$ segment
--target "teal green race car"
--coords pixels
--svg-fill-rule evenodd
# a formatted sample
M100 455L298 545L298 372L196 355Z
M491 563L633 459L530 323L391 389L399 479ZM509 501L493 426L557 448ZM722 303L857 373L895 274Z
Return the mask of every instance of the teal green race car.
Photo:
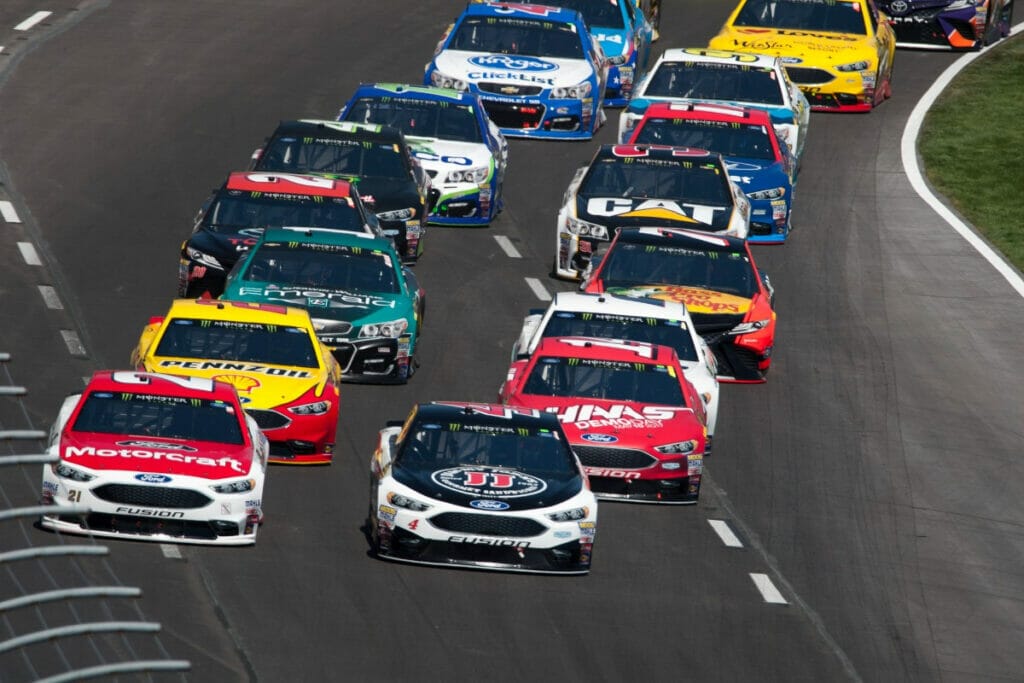
M315 229L286 227L266 230L257 243L230 273L222 299L234 301L278 304L305 308L310 314L318 337L332 352L342 368L342 380L384 383L405 383L413 374L417 366L416 358L425 307L425 295L411 270L404 267L391 242L383 238Z

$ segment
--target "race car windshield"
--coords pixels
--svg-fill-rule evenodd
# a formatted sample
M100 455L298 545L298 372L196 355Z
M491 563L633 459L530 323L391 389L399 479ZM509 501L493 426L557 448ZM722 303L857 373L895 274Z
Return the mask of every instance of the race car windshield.
M485 16L466 17L459 25L447 49L453 50L547 57L565 59L585 59L582 44L573 24L542 21L518 18Z
M619 30L625 29L625 24L622 12L619 5L619 0L559 0L556 6L577 11L582 15L588 26L592 28L597 27Z
M212 442L235 445L243 445L243 436L239 419L233 406L222 401L194 398L118 392L104 392L96 391L88 394L71 430L77 432L87 432Z
M819 31L836 32L867 36L867 29L860 2L846 2L834 0L748 0L733 22L735 26L795 29L806 31Z
M240 371L253 370L249 364L265 364L315 368L319 366L310 333L301 328L270 324L184 318L173 318L167 325L156 351L156 356L180 358L202 359L198 362L183 366L176 365L174 361L163 361L161 368L171 373L175 367L186 367L190 369L216 369ZM257 370L272 376L285 377L312 377L308 372L275 372L260 366ZM210 363L201 361L236 361Z
M596 160L581 183L579 194L585 197L658 198L671 199L679 203L686 202L722 207L732 205L732 196L725 176L718 164L696 163L686 169L682 163L629 157L625 158L615 157ZM719 211L723 218L728 219L727 212Z
M360 213L350 199L273 193L252 193L232 190L219 193L200 224L213 233L236 233L246 229L260 229L289 226L325 228L350 232L366 233L367 229Z
M638 144L656 144L703 149L719 153L724 156L775 161L775 154L769 133L763 125L739 124L722 121L709 121L675 118L653 118L644 122L636 135L634 142Z
M646 284L659 285L678 285L713 290L750 299L759 289L754 270L746 254L742 252L699 251L676 247L627 242L620 242L609 252L602 263L600 275L606 289Z
M368 97L357 100L348 111L344 120L358 123L387 125L399 129L407 136L415 136L482 144L483 139L476 115L470 105L451 105L446 102L397 97Z
M594 337L608 339L622 339L672 347L681 361L697 361L697 352L690 332L684 321L597 313L589 313L566 311L558 311L551 316L542 332L542 338L571 336Z
M395 462L395 468L415 471L434 471L450 467L469 466L486 466L516 470L553 477L571 477L578 473L573 456L566 442L554 431L529 427L483 425L456 421L449 423L423 423L414 425L404 440Z
M328 174L350 177L375 177L401 179L411 179L411 171L398 144L376 140L370 140L285 136L273 138L256 164L255 170L296 173Z
M243 280L271 283L278 287L306 287L324 290L394 294L401 291L392 259L388 253L374 250L319 244L266 242L259 246L250 259L242 275Z
M784 106L782 88L773 69L755 68L741 65L694 62L664 62L657 68L644 91L645 96L654 97L741 102Z
M541 357L533 367L523 388L523 394L547 396L600 399L662 405L685 406L686 403L678 376L672 366L638 363L610 361L585 358Z

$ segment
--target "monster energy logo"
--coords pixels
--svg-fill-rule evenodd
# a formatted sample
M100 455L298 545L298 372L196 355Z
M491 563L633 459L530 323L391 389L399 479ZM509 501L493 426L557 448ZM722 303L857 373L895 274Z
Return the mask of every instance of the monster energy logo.
M581 317L583 321L589 321L593 319L593 314L591 313L583 313Z
M524 437L529 435L529 430L526 428L521 427L516 429L517 434Z
M449 423L448 428L449 426L449 431L454 432L460 431L461 426L460 423Z
M645 248L645 252L648 253L653 253L657 251L657 247L653 245L647 245Z
M623 159L623 163L626 164L630 164L634 162L634 159L630 157L626 157L628 158Z
M572 358L568 359L568 365L573 366L579 365L580 363L580 359L578 358Z
M646 318L646 323L650 326L656 326L657 324L657 319L655 318Z
M362 146L367 149L371 149L373 145L373 143L368 141L362 141Z
M312 195L314 196L311 196L311 200L315 203L321 203L324 201L324 197L316 195Z
M201 406L201 400L196 398L191 398L190 402L193 407L197 407L197 408Z
M299 247L300 243L296 241L291 241L287 243L288 248L294 249Z
M362 252L362 247L352 247L351 251L355 254L361 254Z
M642 363L634 363L633 365L635 370L639 371L643 371L645 367L646 366Z
M680 164L685 168L693 168L693 163L689 161L684 161Z
M252 191L249 195L253 198L258 198L264 194L260 191Z
M267 332L268 331L274 334L277 330L277 325L273 324L270 324L266 325Z
M732 128L737 129L741 128L740 127L740 124L736 122L733 122L730 124Z
M213 321L209 320L201 320L200 323L201 327L210 327Z
M124 401L128 401L131 400L132 396L130 393L122 393L120 398Z

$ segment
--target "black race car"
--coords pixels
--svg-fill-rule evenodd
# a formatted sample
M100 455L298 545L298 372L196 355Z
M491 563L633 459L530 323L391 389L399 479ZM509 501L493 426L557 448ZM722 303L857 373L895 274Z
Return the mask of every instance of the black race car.
M253 155L252 170L274 172L309 173L335 178L345 178L357 186L362 197L376 214L385 235L393 238L398 252L405 262L416 261L422 252L427 217L436 199L428 174L414 158L402 132L390 126L304 119L281 122L270 138Z

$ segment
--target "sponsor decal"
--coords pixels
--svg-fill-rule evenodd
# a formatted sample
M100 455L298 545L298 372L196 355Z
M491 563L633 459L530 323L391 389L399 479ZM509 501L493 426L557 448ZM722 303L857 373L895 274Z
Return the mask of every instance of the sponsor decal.
M536 84L554 86L554 78L544 78L522 73L514 72L492 72L470 71L466 76L471 80L506 80L526 82ZM516 98L510 98L510 101L516 101Z
M668 220L691 223L697 222L709 225L714 224L714 217L717 212L726 212L729 208L687 203L681 203L666 199L595 198L588 199L586 209L591 215L626 218L647 218Z
M483 537L461 536L449 536L447 539L448 542L456 543L486 545L501 547L526 548L530 547L530 542L516 539L500 539Z
M385 505L379 505L378 516L381 520L389 522L394 522L397 512L396 508Z
M180 511L164 510L153 510L151 509L122 506L116 508L115 512L121 514L140 516L166 518L183 518L186 514Z
M580 436L581 438L586 441L598 443L614 443L618 441L618 438L613 435L597 433L585 433Z
M252 389L258 388L261 384L257 379L247 375L229 374L223 374L210 377L210 379L227 383L235 387L236 391L243 392L251 392Z
M135 479L143 483L152 484L157 484L168 483L173 480L171 476L155 473L139 473L134 476Z
M558 412L558 419L564 424L571 424L580 429L591 427L618 426L628 428L652 428L661 427L663 421L673 419L676 413L690 411L684 407L658 406L649 406L635 407L624 404L615 404L608 406L589 404L576 404L561 408Z
M628 470L621 470L604 468L588 467L584 467L585 471L588 476L611 478L629 480L640 479L641 475L640 472Z
M136 447L175 450L194 452L198 449L188 445L162 442L158 441L134 440L116 442L116 445L130 447Z
M252 295L265 297L269 300L286 304L302 305L304 298L309 305L319 307L346 308L365 308L369 307L396 308L396 302L392 299L357 293L341 291L311 290L299 287L249 287L243 286L238 289L241 296Z
M513 71L536 72L548 72L557 70L559 66L554 63L526 56L503 54L491 54L472 57L467 60L472 65L485 68L498 68Z
M313 375L308 371L284 368L277 368L259 364L228 361L194 361L160 360L159 367L168 367L197 370L207 370L211 369L232 370L242 372L251 372L265 374L271 376L294 378L308 378Z
M673 301L683 303L691 313L731 313L740 314L748 311L751 303L749 299L711 290L673 285L653 285L648 287L638 287L624 288L615 292L628 296L653 298L660 300Z
M79 447L69 446L65 451L62 457L67 460L77 457L91 456L96 457L162 460L211 467L227 467L239 473L245 472L240 461L229 457L212 458L172 452L142 449L107 449L88 446Z
M484 499L480 500L472 500L469 505L476 509L495 511L503 511L509 509L510 505L504 501L489 499Z
M554 538L559 539L564 539L571 538L573 532L567 531L555 531L553 534Z
M547 487L547 483L539 478L519 471L484 467L457 467L436 471L430 477L439 486L458 492L472 495L511 498L533 495L544 491Z

